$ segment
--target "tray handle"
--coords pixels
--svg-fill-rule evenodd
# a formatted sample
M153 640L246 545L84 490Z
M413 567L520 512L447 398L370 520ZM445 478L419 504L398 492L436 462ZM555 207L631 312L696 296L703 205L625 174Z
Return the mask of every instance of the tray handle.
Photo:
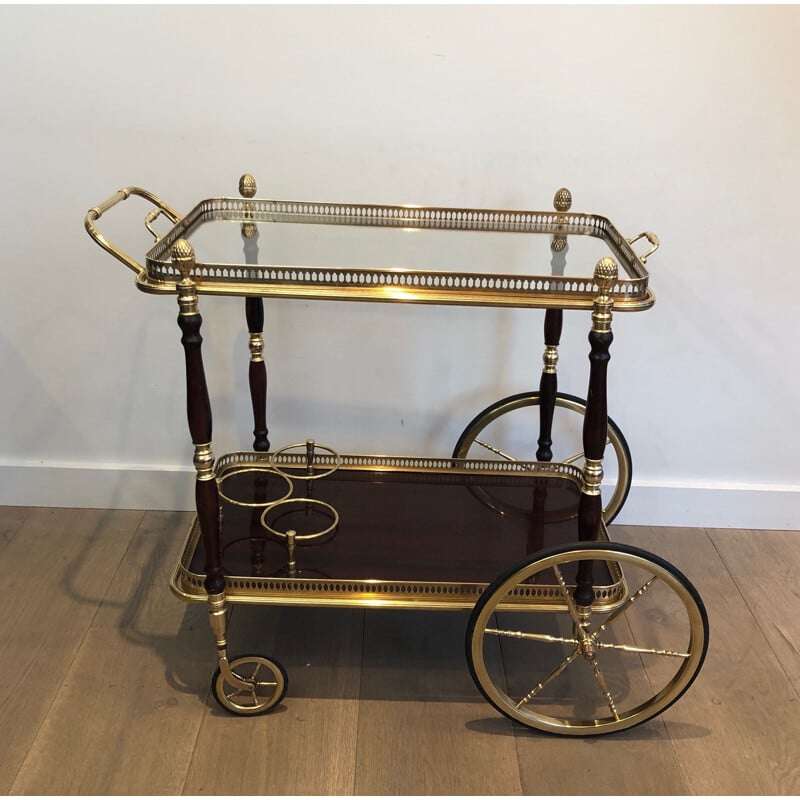
M646 264L647 259L660 247L660 241L658 237L655 233L648 231L639 234L627 240L628 244L632 245L641 239L646 238L652 247L642 255L638 257L642 264Z
M137 195L147 200L157 207L148 213L145 219L145 225L158 241L158 237L151 225L160 214L164 214L174 225L181 219L180 214L169 206L160 198L147 190L137 187L127 187L121 189L105 201L89 210L85 219L85 227L91 238L101 247L139 275L145 272L145 268L131 257L107 240L96 228L94 224L103 214L132 195Z

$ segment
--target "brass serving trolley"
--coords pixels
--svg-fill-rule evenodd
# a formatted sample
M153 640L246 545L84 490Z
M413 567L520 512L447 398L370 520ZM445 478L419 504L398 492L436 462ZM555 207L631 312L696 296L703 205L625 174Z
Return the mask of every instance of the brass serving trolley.
M240 197L207 199L183 216L147 190L129 186L89 211L84 224L93 240L135 272L138 289L153 294L177 294L186 368L189 426L194 447L197 512L172 581L173 591L188 601L207 602L219 663L211 687L220 706L237 715L261 714L282 701L289 681L278 661L258 655L228 656L226 636L228 606L235 603L418 609L472 609L466 633L466 661L481 693L503 714L528 727L557 734L594 735L630 728L662 712L683 694L699 672L707 648L708 619L697 591L681 572L658 556L609 541L607 526L624 504L631 482L631 454L619 427L607 417L606 381L613 311L642 311L654 304L645 263L659 242L649 231L628 241L605 216L573 212L570 191L559 189L551 212L258 200L254 177L245 174L239 184ZM479 413L467 426L448 457L347 456L311 440L272 449L268 440L263 330L265 297L393 302L544 309L544 366L538 389L503 398ZM211 410L201 352L199 297L206 294L244 296L250 349L249 380L255 422L253 450L214 457L211 446ZM590 374L586 399L558 392L556 369L564 309L590 312ZM105 212L134 194L154 204L144 221L156 240L142 265L101 236L95 224ZM504 234L506 271L431 268L428 245L445 231L471 252L496 251L497 234ZM346 238L361 266L331 266L325 255L337 236ZM173 226L161 237L152 226L162 214ZM631 246L644 237L652 247L641 256ZM540 248L538 254L519 249L524 242ZM427 238L408 237L408 231L426 231Z

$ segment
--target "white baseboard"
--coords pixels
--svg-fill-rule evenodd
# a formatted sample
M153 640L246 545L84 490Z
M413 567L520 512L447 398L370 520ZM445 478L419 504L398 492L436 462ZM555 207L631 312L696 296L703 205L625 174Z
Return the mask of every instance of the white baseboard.
M104 464L86 465L58 464L7 464L0 464L0 505L158 510L194 510L194 469L183 466L153 468L142 466ZM672 483L668 482L634 482L625 506L614 522L635 525L800 530L800 486L784 485Z
M149 468L144 466L97 464L88 466L63 464L53 465L18 465L2 464L0 468L0 505L157 510L194 510L194 469L190 466Z
M800 530L800 486L786 485L674 483L634 481L628 499L615 521L619 524L783 530Z

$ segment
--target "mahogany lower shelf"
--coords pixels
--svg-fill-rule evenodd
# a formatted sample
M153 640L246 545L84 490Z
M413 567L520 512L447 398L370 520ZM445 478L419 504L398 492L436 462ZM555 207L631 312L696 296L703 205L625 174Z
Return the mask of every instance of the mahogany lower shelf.
M420 462L409 460L344 465L334 473L315 481L293 480L292 498L309 498L331 504L339 514L338 529L329 535L296 543L296 573L289 574L286 540L267 531L260 521L265 507L246 507L222 499L221 548L226 577L227 600L248 603L436 608L471 608L487 585L502 573L543 548L578 542L577 512L580 495L579 475L542 465L542 470L496 471L462 467L466 462L436 462L435 468L413 466ZM287 482L271 470L264 454L251 454L247 460L230 459L218 470L226 497L246 503L276 499L286 494ZM203 584L204 546L195 518L171 585L184 600L206 600ZM272 505L266 512L266 522L275 530L295 529L300 534L322 529L330 525L330 515L318 512L318 504ZM563 593L554 582L521 586L518 591L521 606L563 604ZM595 577L611 603L623 593L621 576L608 574ZM302 469L287 464L280 468L295 475ZM604 525L600 535L608 539Z

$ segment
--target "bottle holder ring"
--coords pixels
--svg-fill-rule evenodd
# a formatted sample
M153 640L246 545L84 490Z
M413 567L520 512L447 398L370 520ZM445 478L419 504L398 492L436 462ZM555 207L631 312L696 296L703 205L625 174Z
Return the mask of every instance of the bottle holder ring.
M342 465L342 457L338 452L326 446L318 444L312 440L287 445L272 453L269 462L271 468L280 474L292 480L315 480L329 476ZM317 450L321 450L333 457L333 463L330 467L314 474L314 457ZM303 448L305 452L305 459L298 453L289 463L277 464L279 457L284 456L289 450ZM295 472L285 472L286 469L298 470ZM301 473L303 469L307 470L306 474Z
M286 501L292 494L294 487L290 476L278 470L272 468L256 467L243 467L225 472L222 476L217 479L219 496L226 501L232 504L244 507L255 508L268 508L282 502ZM275 499L256 502L248 502L236 499L228 495L223 491L223 487L226 480L247 473L259 473L263 475L278 477L287 483L287 490L282 496Z
M311 533L297 533L294 538L299 542L319 539L336 531L339 523L339 514L333 506L325 502L309 498L291 498L272 505L264 509L260 518L261 524L267 532L279 538L286 539L288 534L284 531L280 531L272 527L278 520L290 514L303 512L302 504L306 504L306 509L313 507L316 513L327 516L332 522L325 528ZM276 517L269 523L266 518L269 513L275 513ZM291 530L291 525L287 525L287 530Z

